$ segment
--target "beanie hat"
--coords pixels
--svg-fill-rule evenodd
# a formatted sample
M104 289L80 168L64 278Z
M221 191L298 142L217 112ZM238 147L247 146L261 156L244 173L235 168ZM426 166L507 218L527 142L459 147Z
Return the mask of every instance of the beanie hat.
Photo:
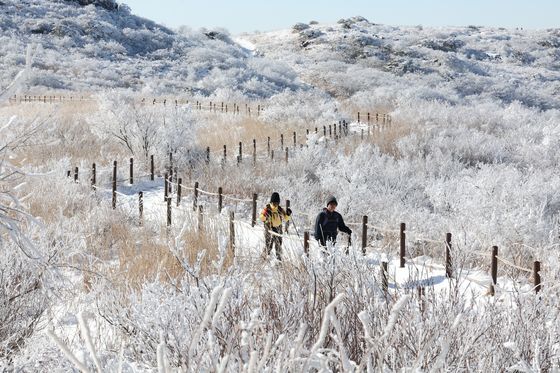
M275 192L273 192L271 196L270 202L273 203L278 203L279 205L280 201L280 198L279 193Z
M335 197L334 196L330 196L327 200L326 204L327 206L332 203L335 203L333 204L338 205L338 203Z

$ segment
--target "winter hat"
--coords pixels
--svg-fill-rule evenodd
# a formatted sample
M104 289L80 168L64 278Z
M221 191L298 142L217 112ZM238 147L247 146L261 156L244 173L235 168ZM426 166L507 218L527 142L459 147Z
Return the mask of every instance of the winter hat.
M270 202L273 203L278 203L279 205L280 201L280 198L279 193L275 192L273 192L271 196Z
M332 203L335 203L333 204L338 205L338 203L335 197L334 196L330 196L327 200L326 204L327 206Z

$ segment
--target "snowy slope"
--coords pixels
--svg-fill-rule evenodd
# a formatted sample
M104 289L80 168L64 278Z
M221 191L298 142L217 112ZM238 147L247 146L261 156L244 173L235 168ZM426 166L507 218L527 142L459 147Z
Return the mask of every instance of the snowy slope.
M287 31L253 34L244 34L243 38L253 43L258 51L268 57L288 63L309 83L326 89L336 96L365 100L367 94L377 96L379 103L390 99L394 102L412 96L446 101L453 104L459 102L475 102L487 99L508 103L518 101L528 106L543 109L560 107L560 29L533 31L483 27L451 27L438 29L419 26L415 27L398 27L374 24L361 17L355 17L350 19L342 19L335 25L299 24Z
M302 88L295 73L284 65L260 58L254 58L251 52L235 44L225 30L208 30L192 31L186 28L174 31L146 19L135 16L127 6L117 4L112 0L97 1L9 0L0 3L0 64L0 88L5 88L25 65L27 45L37 45L41 47L34 58L32 71L27 84L29 89L37 92L48 90L70 90L93 91L109 88L129 88L151 92L175 93L188 91L207 95L218 90L234 91L251 96L266 97L288 88L295 89Z

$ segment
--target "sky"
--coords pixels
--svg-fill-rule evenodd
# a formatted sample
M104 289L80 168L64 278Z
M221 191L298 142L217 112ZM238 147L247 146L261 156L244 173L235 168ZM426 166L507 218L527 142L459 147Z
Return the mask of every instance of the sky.
M268 31L289 28L297 22L308 22L313 20L323 23L335 23L340 19L359 15L365 17L371 22L398 26L402 25L445 26L464 26L471 25L534 29L560 27L560 0L360 0L285 0L277 1L255 0L238 1L226 0L197 1L187 0L118 0L131 7L133 13L173 28L183 25L196 29L203 28L225 28L235 35L243 32Z

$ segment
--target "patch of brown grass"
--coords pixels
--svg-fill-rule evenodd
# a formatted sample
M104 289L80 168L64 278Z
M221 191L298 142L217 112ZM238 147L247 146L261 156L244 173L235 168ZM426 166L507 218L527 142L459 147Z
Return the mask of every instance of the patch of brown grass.
M42 103L38 102L13 104L0 109L0 116L7 118L15 116L30 128L38 126L38 131L17 150L17 158L13 160L15 164L38 165L44 165L46 160L54 160L68 158L75 163L82 161L89 161L101 158L101 154L123 152L116 145L112 146L110 144L102 143L91 132L90 126L86 120L88 116L92 115L99 109L96 101L77 101L73 102Z
M227 149L228 157L234 157L238 154L239 142L242 142L244 147L243 152L244 156L252 155L253 149L253 139L255 139L258 151L266 150L267 142L267 137L271 137L271 147L280 142L280 134L283 133L282 129L264 122L255 117L243 117L238 119L232 124L228 124L225 119L213 122L214 124L206 126L198 131L199 144L203 148L209 147L214 154L221 157L223 153L223 146L226 145ZM288 134L284 134L285 140L286 144L290 138Z
M219 261L222 255L219 250L218 236L218 232L208 229L203 229L199 231L194 227L186 231L180 239L184 242L184 246L179 254L183 256L182 259L186 260L190 266L194 266L196 264L199 253L204 250L205 254L200 264L200 276L204 277L209 275L218 273L221 269L230 267L233 263L233 253L229 250L226 251L224 260L221 268L217 268L213 263Z
M376 145L382 153L390 155L397 158L401 156L397 148L397 142L414 131L410 126L404 123L394 122L389 124L370 126L369 137L368 135L368 131L364 129L364 142L368 142ZM355 138L360 139L361 134L358 134Z
M155 236L147 230L140 229L140 237L129 229L125 231L115 227L115 231L108 232L108 236L112 236L112 240L108 244L112 243L114 248L118 250L118 267L111 276L135 289L139 289L144 283L155 280L179 282L184 278L186 271L181 262L186 261L191 268L195 266L200 252L205 249L205 254L201 261L198 276L202 278L217 273L223 268L227 268L233 264L233 255L228 251L222 267L217 269L214 263L220 259L221 255L218 249L218 236L212 232L191 230L187 230L180 239L184 243L178 252L173 252L171 248L172 243L161 239L167 235L163 226L160 234ZM117 245L113 240L117 240Z
M162 281L167 281L171 279L177 280L183 277L184 273L184 269L171 252L166 243L160 242L145 230L141 230L141 236L134 241L126 240L120 241L126 244L119 248L118 257L119 262L118 271L113 275L118 279L135 289L139 289L144 283L158 279ZM127 234L130 235L130 229Z

